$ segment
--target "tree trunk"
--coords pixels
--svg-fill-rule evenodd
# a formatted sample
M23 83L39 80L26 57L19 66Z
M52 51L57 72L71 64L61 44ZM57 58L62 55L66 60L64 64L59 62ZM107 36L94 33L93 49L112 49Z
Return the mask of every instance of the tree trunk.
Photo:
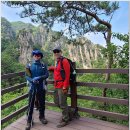
M108 61L107 65L107 69L111 68L113 61L113 56L109 50L107 56ZM110 43L111 45L111 27L108 31L107 37L106 39L107 49ZM105 79L107 83L109 82L110 78L110 73L107 73ZM107 92L107 88L104 88L103 91L103 95L101 96L106 97ZM105 101L103 104L104 111L105 110L106 112L107 105ZM107 118L103 116L102 118L103 120L107 120Z

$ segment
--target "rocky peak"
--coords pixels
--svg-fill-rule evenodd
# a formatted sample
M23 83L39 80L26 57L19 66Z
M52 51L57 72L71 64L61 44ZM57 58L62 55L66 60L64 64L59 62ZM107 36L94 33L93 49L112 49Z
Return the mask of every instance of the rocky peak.
M102 56L100 52L100 48L96 45L94 45L91 41L84 37L82 38L77 38L77 42L81 43L77 45L71 44L67 44L67 40L65 37L61 37L57 40L53 42L52 40L54 35L57 35L56 32L54 32L51 30L48 31L44 26L39 26L36 32L34 33L28 32L26 29L26 33L23 34L25 35L19 34L20 52L20 62L23 64L27 63L27 59L31 59L31 58L30 54L33 48L33 45L38 44L42 46L40 47L44 50L49 49L47 50L51 52L49 53L53 53L51 51L54 46L58 44L61 45L61 46L63 50L63 55L65 52L69 55L66 56L69 58L73 61L78 62L76 63L81 64L81 67L86 68L92 68L92 61L97 60L98 57L102 57ZM67 52L65 51L69 51Z
M49 29L45 26L44 25L40 25L37 27L34 26L30 24L28 24L21 22L15 22L11 23L6 20L7 19L2 18L2 37L12 40L12 39L16 41L15 42L19 44L19 49L20 53L19 60L20 63L25 64L30 60L32 59L31 57L31 53L34 47L40 49L47 54L45 59L49 59L53 60L52 55L52 48L56 45L58 44L61 45L63 54L64 56L69 58L77 63L77 67L84 68L91 68L93 67L93 63L92 62L96 60L101 57L102 57L101 50L100 52L101 47L92 43L92 42L85 37L80 37L76 38L75 42L71 43L71 41L64 36L62 36L60 32L53 31ZM17 38L16 40L16 36L17 34Z

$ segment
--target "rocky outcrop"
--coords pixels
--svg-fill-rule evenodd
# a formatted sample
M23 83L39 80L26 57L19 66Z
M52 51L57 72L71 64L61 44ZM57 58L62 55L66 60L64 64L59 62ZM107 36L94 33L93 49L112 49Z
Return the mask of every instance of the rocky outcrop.
M49 32L44 26L39 26L36 32L30 32L26 30L23 30L26 32L20 33L19 32L19 36L20 50L20 56L19 60L22 64L26 64L29 58L30 59L31 59L31 55L30 54L32 50L34 45L39 44L43 50L47 50L51 53L52 53L51 51L53 47L54 46L58 44L63 48L63 55L65 52L68 53L67 57L74 61L78 64L78 67L88 68L92 68L92 61L97 60L98 57L102 57L101 53L100 52L100 48L92 43L88 39L84 38L77 39L80 44L81 45L67 44L67 41L65 37L61 37L55 41L53 43L53 38L56 34L57 33L50 30Z
M73 41L73 43L64 36L63 35L62 37L60 32L53 31L49 29L43 25L38 25L40 26L36 27L30 24L28 24L21 22L15 22L11 23L9 22L4 18L2 18L2 37L3 37L9 40L15 40L15 42L19 44L19 49L20 53L19 60L20 63L25 64L29 61L31 60L31 53L34 48L38 48L50 55L49 56L53 55L52 54L52 48L56 45L58 44L61 45L63 51L63 55L71 59L71 60L76 62L76 66L82 68L92 68L93 66L93 61L97 60L98 58L102 57L101 50L100 52L101 46L93 44L91 41L84 37L80 37L75 40L75 44ZM49 58L51 57L46 57ZM16 37L17 35L17 39Z
M20 44L20 48L19 51L20 49L20 54L19 61L20 63L25 64L29 61L28 60L30 61L31 60L31 56L32 48L35 43L34 42L34 38L32 34L33 33L28 32L27 33L24 29L23 32L20 33L18 37L18 40Z
M1 39L7 40L11 40L15 39L16 35L16 34L11 25L11 23L4 18L2 16L1 21Z

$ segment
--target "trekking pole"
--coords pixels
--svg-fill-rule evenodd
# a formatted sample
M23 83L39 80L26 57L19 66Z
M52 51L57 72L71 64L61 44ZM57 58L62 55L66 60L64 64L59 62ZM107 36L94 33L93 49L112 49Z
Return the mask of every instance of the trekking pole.
M31 112L31 107L33 99L33 96L36 96L33 94L35 94L34 89L31 96L32 96L31 98L31 102L29 104L27 116L27 121L28 121L30 110ZM31 126L32 128L33 122L31 118L31 125L29 129L27 127L26 130L30 130ZM34 98L35 98L36 97L34 97ZM32 118L33 118L33 117L32 116Z
M33 96L35 101L35 97L36 91L35 93L36 86L34 84L34 88L32 94L31 101L28 108L29 109L27 113L27 120L29 118L29 114L31 110L32 100L33 102ZM33 116L32 114L31 124L30 128L26 128L26 130L30 130L30 129L33 125L34 121L33 123Z

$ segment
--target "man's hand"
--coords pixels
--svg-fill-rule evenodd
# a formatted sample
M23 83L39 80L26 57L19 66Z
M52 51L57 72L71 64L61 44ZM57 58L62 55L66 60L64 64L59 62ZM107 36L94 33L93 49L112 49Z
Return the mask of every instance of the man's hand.
M63 88L62 90L63 94L67 94L68 93L68 89L67 88Z
M55 66L54 68L54 66L51 66L47 69L50 71L54 71Z

